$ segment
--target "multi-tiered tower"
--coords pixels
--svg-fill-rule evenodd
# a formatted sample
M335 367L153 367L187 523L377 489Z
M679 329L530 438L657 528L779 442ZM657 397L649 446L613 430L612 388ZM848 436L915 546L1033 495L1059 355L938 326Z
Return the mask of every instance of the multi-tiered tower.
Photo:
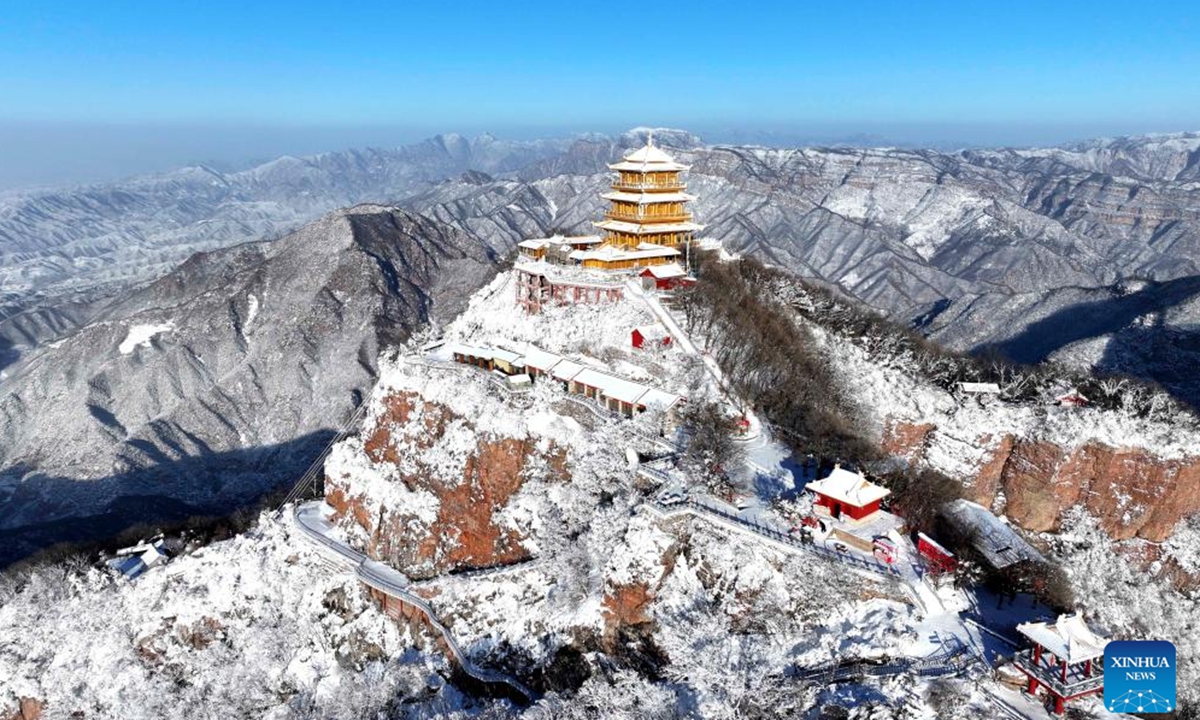
M645 146L625 156L622 161L608 166L617 174L609 191L600 196L611 204L604 219L593 224L604 232L603 237L553 238L523 241L519 244L523 258L530 260L550 260L562 252L552 253L550 247L568 251L564 258L570 263L588 270L625 271L653 268L653 278L668 285L681 283L686 276L690 249L696 232L704 228L693 221L686 204L696 198L688 193L680 175L688 168L654 145L652 135Z
M648 244L686 251L695 234L704 227L694 222L685 204L696 198L688 193L680 174L689 167L678 163L668 154L654 145L652 135L646 145L625 157L622 161L608 166L618 174L611 186L612 191L601 196L611 204L605 218L593 224L604 232L604 245L627 250L636 250Z

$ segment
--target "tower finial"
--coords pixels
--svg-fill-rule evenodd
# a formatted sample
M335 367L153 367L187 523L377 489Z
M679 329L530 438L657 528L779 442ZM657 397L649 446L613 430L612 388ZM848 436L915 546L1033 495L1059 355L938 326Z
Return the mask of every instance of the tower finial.
M653 129L649 129L647 136L647 147L653 147Z

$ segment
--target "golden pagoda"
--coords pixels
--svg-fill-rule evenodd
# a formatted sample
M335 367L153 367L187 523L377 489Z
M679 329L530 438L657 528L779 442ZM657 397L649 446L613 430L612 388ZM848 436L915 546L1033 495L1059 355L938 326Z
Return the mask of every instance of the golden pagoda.
M688 193L680 175L688 166L678 163L668 154L654 145L651 134L645 146L625 156L623 160L608 167L616 173L610 191L600 196L611 203L604 219L592 224L604 232L602 245L597 249L573 253L572 257L585 267L611 270L644 267L678 262L693 241L695 232L704 227L694 222L685 204L696 198Z

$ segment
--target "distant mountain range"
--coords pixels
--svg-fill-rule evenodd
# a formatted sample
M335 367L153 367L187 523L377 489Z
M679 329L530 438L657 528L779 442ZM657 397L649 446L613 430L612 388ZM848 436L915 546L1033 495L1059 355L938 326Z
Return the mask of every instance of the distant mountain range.
M192 253L282 235L334 209L364 202L390 202L469 170L501 174L562 151L569 143L557 140L522 142L498 140L487 135L472 139L450 134L394 150L370 149L326 153L305 158L283 157L242 172L224 173L205 167L193 167L121 183L0 195L0 302L33 293L50 294L75 293L107 284L119 285L157 277L183 261Z
M295 474L373 381L377 352L454 309L489 278L518 240L559 231L590 232L609 178L606 165L644 140L643 129L619 136L521 142L447 135L398 150L363 150L278 160L230 175L198 167L117 184L6 196L0 207L0 530L14 553L72 535L71 517L108 518L92 526L115 528L141 517L232 506ZM1200 398L1200 133L1095 141L1057 149L938 152L929 150L710 146L684 131L655 130L655 140L692 166L688 179L704 234L801 275L821 280L958 350L998 349L1019 360L1070 362L1155 379L1195 406ZM292 235L287 233L329 212L362 202L386 204L335 212Z

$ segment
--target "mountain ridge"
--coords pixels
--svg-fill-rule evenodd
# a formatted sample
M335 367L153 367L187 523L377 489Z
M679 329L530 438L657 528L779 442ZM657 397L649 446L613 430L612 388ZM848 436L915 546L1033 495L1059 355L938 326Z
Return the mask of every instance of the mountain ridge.
M84 326L27 354L9 367L0 394L0 497L6 511L0 529L100 513L121 497L144 495L179 500L197 512L232 508L268 490L314 456L320 435L350 413L374 380L376 356L428 325L452 317L471 293L494 274L499 259L493 249L457 231L400 209L363 205L335 212L278 241L250 243L195 255L167 275L119 299L105 302ZM218 463L221 453L242 453L247 459L239 469L237 455Z

